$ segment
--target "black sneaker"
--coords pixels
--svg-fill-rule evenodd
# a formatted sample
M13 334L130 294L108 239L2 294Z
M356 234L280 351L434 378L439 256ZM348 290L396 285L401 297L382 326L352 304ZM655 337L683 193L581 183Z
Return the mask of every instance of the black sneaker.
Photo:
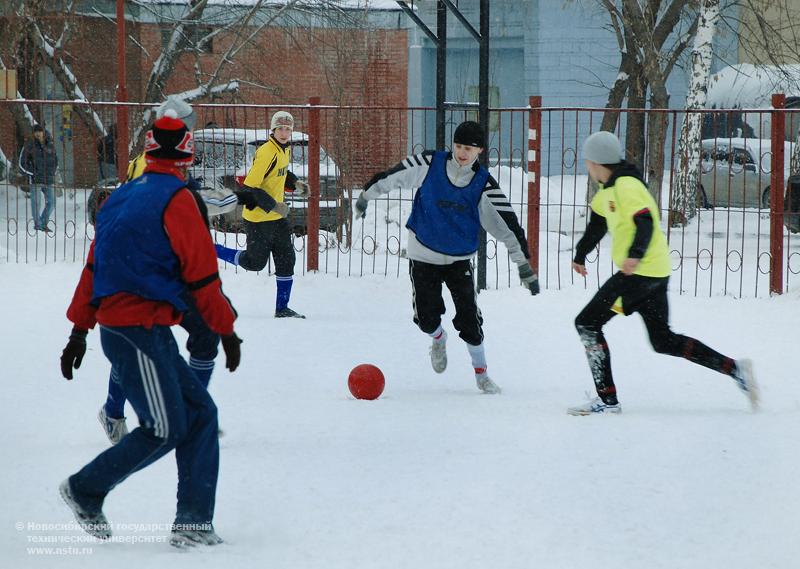
M105 540L110 538L112 534L109 522L103 513L101 509L95 509L86 507L80 504L72 489L71 485L68 478L59 485L59 491L61 496L64 501L72 511L76 520L83 530L96 538Z
M285 307L284 309L276 310L275 314L275 318L298 318L303 319L307 318L304 315L300 314L289 308Z
M173 526L170 539L170 545L177 548L182 549L195 547L199 545L212 546L221 544L225 542L215 532L214 527L210 524L177 524Z

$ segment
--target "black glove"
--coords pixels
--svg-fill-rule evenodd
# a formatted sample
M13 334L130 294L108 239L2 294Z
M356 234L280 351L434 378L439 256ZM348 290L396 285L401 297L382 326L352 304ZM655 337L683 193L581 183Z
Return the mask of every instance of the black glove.
M221 336L221 341L226 357L226 368L232 372L236 370L240 363L241 357L241 350L240 345L242 341L235 332L227 336Z
M197 192L201 191L202 187L200 183L203 178L195 178L190 175L186 181L186 187L191 190Z
M307 182L298 179L295 183L294 194L292 195L302 198L308 197L310 194L310 189Z
M529 289L532 295L537 295L540 291L540 287L537 275L534 274L532 269L527 262L524 264L518 266L519 274L520 279L523 285Z
M61 370L63 377L69 380L73 380L73 368L78 369L81 364L87 348L86 339L87 331L74 328L70 336L67 344L63 351L60 359L61 363Z
M355 218L363 218L365 217L368 204L368 200L364 196L364 191L359 196L355 205Z
M238 190L234 190L238 203L242 204L248 209L255 209L258 205L257 201L252 191L248 190Z

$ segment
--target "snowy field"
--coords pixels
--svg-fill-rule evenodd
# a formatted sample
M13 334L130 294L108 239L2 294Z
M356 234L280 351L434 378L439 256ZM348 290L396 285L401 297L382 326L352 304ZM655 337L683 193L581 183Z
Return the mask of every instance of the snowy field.
M577 285L531 297L520 286L481 294L490 375L505 389L500 396L482 395L475 387L466 349L454 333L448 308L450 367L438 376L429 367L426 337L412 324L408 279L370 275L360 279L310 273L297 278L292 306L310 317L306 320L273 320L274 278L225 270L225 289L241 313L236 329L244 341L242 366L232 375L223 368L221 356L210 388L219 406L223 436L215 525L225 545L182 554L165 543L175 504L176 473L172 454L127 480L111 493L104 508L115 529L114 542L97 544L73 526L71 514L58 496L57 485L108 445L95 415L105 397L108 369L96 331L89 334L89 351L73 382L60 378L58 358L71 328L64 314L81 269L81 263L1 263L0 313L5 323L0 363L3 388L0 542L3 567L120 567L320 569L447 568L791 569L800 557L797 433L800 405L796 362L789 355L798 324L798 292L775 298L671 296L673 329L693 335L734 357L752 357L762 387L763 409L756 415L730 379L681 360L655 354L648 345L639 316L615 318L606 329L624 413L615 417L569 417L565 407L581 402L593 385L571 321L593 292ZM388 383L378 401L355 401L346 390L349 369L365 361L381 366Z

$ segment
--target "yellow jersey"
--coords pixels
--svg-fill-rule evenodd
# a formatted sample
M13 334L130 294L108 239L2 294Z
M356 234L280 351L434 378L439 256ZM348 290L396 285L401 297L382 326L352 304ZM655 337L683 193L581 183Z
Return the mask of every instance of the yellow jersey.
M250 188L257 188L265 192L277 202L284 202L284 192L289 162L289 145L281 145L271 135L269 140L258 148L251 167L243 183ZM244 208L242 216L247 221L255 222L274 221L283 217L274 211L266 212L258 207L254 209Z
M621 268L633 243L636 230L634 216L643 209L649 209L653 222L653 231L651 240L634 274L650 277L665 277L671 275L671 262L666 238L660 227L659 210L655 200L641 181L631 176L619 176L611 187L602 186L591 201L591 209L606 219L608 230L612 237L612 258L617 267Z

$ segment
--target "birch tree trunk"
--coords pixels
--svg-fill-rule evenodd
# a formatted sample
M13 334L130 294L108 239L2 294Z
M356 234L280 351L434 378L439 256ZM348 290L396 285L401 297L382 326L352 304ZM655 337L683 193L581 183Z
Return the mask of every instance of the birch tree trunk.
M669 222L672 227L685 225L697 213L697 194L700 190L699 168L700 170L702 113L697 111L705 108L708 82L711 73L712 53L712 44L719 15L719 0L702 0L697 32L694 38L691 59L690 80L686 103L687 112L681 133L678 150L679 165L675 187L671 195Z

